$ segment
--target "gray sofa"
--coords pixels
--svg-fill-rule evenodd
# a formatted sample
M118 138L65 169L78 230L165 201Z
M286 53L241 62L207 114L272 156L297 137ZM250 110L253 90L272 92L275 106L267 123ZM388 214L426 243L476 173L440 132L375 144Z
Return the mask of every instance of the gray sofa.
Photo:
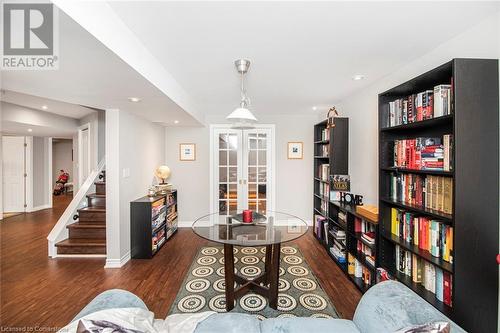
M404 285L395 281L385 281L374 286L365 293L357 307L352 321L343 319L295 318L272 318L261 321L254 316L237 313L228 313L214 314L198 324L195 333L221 333L225 332L238 333L242 332L249 333L301 333L305 332L340 333L370 333L393 332L404 327L438 321L451 322L451 333L459 333L466 332ZM143 301L133 294L127 291L115 289L104 292L99 295L86 306L73 320L74 321L88 314L101 310L115 308L137 307L147 309Z

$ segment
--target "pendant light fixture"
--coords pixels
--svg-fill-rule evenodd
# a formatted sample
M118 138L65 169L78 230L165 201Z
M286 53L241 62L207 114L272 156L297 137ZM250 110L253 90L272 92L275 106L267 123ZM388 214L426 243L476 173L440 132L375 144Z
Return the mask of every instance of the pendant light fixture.
M252 128L257 121L257 119L252 113L249 109L250 101L246 94L246 91L244 85L244 76L248 71L250 65L250 61L245 59L240 59L235 61L236 70L237 70L241 77L241 85L240 89L241 97L240 105L230 114L225 118L233 123L233 128L238 129L247 129Z

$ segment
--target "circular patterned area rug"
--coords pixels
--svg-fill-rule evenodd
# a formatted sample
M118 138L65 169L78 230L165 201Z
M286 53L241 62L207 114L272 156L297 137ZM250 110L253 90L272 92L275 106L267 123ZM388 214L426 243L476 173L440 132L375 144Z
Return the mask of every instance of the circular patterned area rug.
M279 277L278 311L270 308L266 298L251 292L246 294L235 301L235 308L230 312L237 312L251 314L260 319L276 317L284 318L295 317L338 318L338 314L330 300L317 281L299 249L294 246L282 246ZM201 248L192 264L173 305L170 310L169 314L180 313L189 313L207 311L226 312L223 249L220 245ZM260 275L264 270L265 247L235 247L235 271L246 278L251 279Z

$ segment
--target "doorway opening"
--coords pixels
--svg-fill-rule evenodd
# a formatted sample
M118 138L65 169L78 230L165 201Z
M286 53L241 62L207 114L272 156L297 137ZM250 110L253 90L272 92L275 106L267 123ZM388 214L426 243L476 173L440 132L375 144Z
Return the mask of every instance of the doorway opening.
M53 201L67 201L65 197L73 197L74 176L75 164L74 158L73 139L53 139L52 144L52 171Z

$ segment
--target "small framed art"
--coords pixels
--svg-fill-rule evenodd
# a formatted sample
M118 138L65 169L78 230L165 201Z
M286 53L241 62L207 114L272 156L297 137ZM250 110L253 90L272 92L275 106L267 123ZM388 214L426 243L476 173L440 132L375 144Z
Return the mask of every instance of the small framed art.
M179 144L179 157L180 161L195 161L196 159L196 144L192 143L183 143Z
M303 159L303 142L288 142L288 159Z

